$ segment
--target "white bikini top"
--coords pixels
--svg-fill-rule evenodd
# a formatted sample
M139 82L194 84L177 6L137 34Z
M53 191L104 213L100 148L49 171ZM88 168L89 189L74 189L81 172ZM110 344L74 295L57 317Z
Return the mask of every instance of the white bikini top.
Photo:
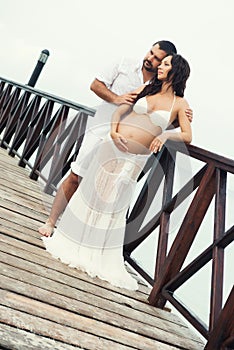
M174 95L174 97L172 105L170 111L163 110L159 110L150 112L148 112L148 108L147 101L146 97L141 98L134 104L133 109L137 114L146 114L150 119L153 124L160 127L162 130L162 132L166 129L169 123L170 118L173 107L176 99L176 95Z

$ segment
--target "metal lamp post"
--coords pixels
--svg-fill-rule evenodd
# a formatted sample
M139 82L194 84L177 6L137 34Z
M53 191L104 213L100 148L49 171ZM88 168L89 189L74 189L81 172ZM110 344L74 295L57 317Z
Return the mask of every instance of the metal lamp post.
M34 87L43 68L47 60L49 55L49 51L45 49L41 52L41 53L36 66L34 69L34 70L27 85L33 87Z

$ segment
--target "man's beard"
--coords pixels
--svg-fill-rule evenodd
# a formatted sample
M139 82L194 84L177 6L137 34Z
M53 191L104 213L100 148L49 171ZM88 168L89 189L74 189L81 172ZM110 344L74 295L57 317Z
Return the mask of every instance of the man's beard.
M157 72L157 68L153 68L151 62L146 59L144 59L143 62L143 66L148 72L155 73ZM149 64L146 64L147 63Z

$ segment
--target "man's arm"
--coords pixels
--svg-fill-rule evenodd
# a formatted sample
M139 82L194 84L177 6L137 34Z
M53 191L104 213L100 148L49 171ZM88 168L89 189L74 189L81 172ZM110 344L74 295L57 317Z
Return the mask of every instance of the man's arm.
M95 94L101 98L106 101L117 105L126 104L130 104L134 103L137 93L135 92L130 92L126 94L120 95L120 96L116 94L109 89L107 87L105 84L97 79L95 79L92 83L90 87L90 88Z

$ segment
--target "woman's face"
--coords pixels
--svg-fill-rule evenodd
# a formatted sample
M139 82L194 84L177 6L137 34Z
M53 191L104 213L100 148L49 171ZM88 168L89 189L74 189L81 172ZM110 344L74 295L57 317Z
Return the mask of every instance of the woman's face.
M158 67L158 79L161 80L166 80L169 72L172 68L171 60L172 62L172 56L168 56L164 58L161 63Z

